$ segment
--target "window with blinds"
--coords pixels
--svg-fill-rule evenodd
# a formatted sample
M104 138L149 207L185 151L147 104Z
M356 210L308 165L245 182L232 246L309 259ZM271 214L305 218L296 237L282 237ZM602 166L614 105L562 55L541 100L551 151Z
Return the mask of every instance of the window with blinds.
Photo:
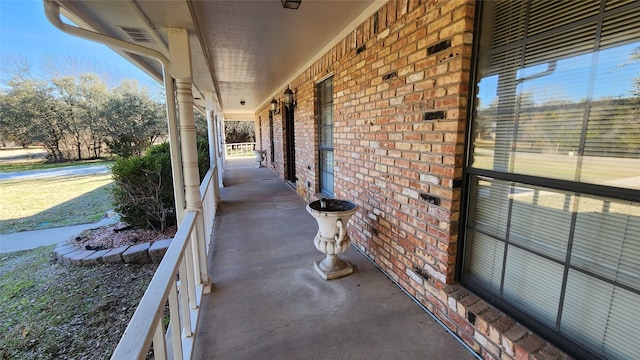
M462 282L499 305L507 312L578 357L629 359L637 357L636 343L640 327L640 157L640 1L566 1L550 3L543 0L515 1L483 1L477 54L476 89L471 132L471 149L466 169L469 184Z
M317 85L319 110L319 156L320 192L332 198L334 194L334 179L333 138L333 77L324 80Z

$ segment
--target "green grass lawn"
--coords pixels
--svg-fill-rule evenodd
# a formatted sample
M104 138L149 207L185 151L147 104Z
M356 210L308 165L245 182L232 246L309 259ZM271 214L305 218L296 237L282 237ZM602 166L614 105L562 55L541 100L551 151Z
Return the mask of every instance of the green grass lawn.
M32 250L0 254L0 331L0 359L108 359L115 348L158 265L104 264L92 267L64 266L53 257L53 245Z
M108 359L114 350L158 265L104 264L92 267L64 266L53 257L53 245L25 251L0 253L0 333L0 359ZM102 218L107 210L112 208L112 201L109 190L113 182L111 174L95 174L0 181L0 234L93 222ZM0 166L4 171L20 171L65 166L86 166L87 164L60 164L14 163Z
M93 175L70 176L50 178L10 180L0 181L0 234L5 234L17 232L96 222L103 217L106 211L112 208L112 202L109 189L112 185L112 178L110 173Z

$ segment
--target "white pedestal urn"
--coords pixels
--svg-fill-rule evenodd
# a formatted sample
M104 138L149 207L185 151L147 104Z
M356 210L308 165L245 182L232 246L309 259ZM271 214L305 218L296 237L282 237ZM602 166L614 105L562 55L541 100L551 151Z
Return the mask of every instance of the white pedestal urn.
M258 149L254 150L257 164L256 167L259 168L263 167L262 162L263 162L265 157L266 157L266 150L256 150Z
M329 280L339 278L353 273L353 266L347 262L339 258L337 255L347 250L350 244L350 240L346 230L346 225L349 219L358 209L358 205L345 200L323 199L308 204L306 208L309 213L316 219L319 229L314 239L315 247L320 251L326 254L326 258L314 262L314 268L324 280Z

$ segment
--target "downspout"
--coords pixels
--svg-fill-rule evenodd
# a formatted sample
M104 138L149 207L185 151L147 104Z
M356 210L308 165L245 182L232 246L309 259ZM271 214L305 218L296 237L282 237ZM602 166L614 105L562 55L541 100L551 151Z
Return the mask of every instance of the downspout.
M168 129L170 144L170 151L177 222L179 225L184 217L185 202L184 187L184 181L182 175L182 164L180 152L176 114L175 91L173 80L170 74L171 65L169 59L159 51L117 39L109 36L66 24L60 19L60 6L57 2L50 0L44 0L44 8L46 17L51 24L63 32L67 34L121 49L122 50L154 59L161 63L163 70L163 80L165 87L166 104L168 123Z

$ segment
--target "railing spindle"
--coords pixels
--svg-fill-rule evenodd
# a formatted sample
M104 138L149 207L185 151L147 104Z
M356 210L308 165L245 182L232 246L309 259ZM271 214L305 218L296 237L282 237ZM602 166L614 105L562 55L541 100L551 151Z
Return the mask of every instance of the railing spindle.
M209 169L200 188L203 212L185 210L185 216L171 244L159 266L111 358L112 360L127 359L145 359L152 344L155 358L160 360L170 358L169 353L173 353L172 359L183 359L184 354L190 354L194 343L193 336L198 326L199 299L206 287L198 285L203 281L202 277L207 275L206 253L209 247L207 239L211 237L215 212L216 193L213 181L219 181L214 169ZM164 310L168 300L169 306L169 327L165 332L164 325ZM203 221L199 221L198 216L204 216Z
M168 297L169 303L169 312L171 320L170 321L172 343L173 349L174 359L182 359L182 336L181 332L179 308L178 303L177 282L174 281L170 289L170 292Z
M185 290L188 291L190 304L191 308L193 309L197 308L197 304L195 294L196 290L196 270L194 262L193 245L193 238L190 238L188 246L185 250L186 268L186 273L187 277L184 286Z
M155 360L167 360L167 355L166 344L164 328L163 323L163 318L162 316L158 322L157 321L156 329L154 333L153 342L153 351Z
M182 318L181 324L182 323L183 334L186 338L192 336L191 321L191 309L189 303L190 298L196 295L190 291L191 286L186 286L190 279L181 279L180 289L179 293L180 303L180 307ZM179 273L184 274L188 272L186 263L183 258L183 260L180 265Z
M254 155L254 151L256 144L255 142L249 142L247 143L229 143L225 144L225 152L227 157L234 157L247 156Z

